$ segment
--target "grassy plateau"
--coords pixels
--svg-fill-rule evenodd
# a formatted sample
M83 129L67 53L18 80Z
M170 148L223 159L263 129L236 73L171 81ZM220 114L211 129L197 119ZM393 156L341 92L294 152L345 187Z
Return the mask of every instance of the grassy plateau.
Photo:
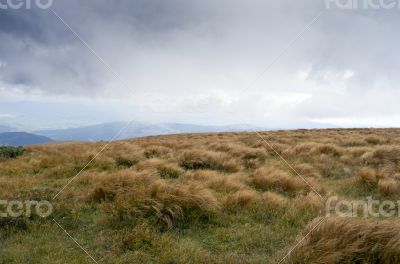
M97 155L107 142L87 143L55 143L28 147L24 149L0 149L0 200L48 200L53 206L54 212L47 219L36 216L0 217L0 264L27 263L161 263L169 264L188 263L360 263L400 263L400 222L397 216L387 218L326 216L325 205L328 198L335 196L343 200L364 200L369 196L379 200L397 201L400 197L400 129L330 129L320 130L277 131L254 133L220 133L169 135L110 142L101 154ZM94 258L88 257L83 248Z

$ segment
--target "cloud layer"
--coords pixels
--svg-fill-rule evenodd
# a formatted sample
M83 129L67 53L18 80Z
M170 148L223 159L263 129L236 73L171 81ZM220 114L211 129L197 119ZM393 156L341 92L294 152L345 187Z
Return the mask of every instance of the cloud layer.
M161 1L133 0L108 1L56 0L52 8L112 68L113 73L81 43L51 11L34 8L30 10L0 10L0 94L5 101L12 93L22 97L34 94L44 97L86 98L86 100L111 98L120 102L121 118L135 117L140 119L211 123L237 123L252 122L257 124L295 122L303 120L313 120L352 123L364 121L372 125L374 119L385 119L387 124L400 125L395 113L400 109L395 99L399 95L397 70L400 57L396 47L400 39L395 29L399 22L398 10L356 10L326 9L324 2L315 0L299 1L224 0L220 1L203 0L185 1L181 0ZM317 22L311 26L261 78L256 78L280 53L321 11L325 11Z

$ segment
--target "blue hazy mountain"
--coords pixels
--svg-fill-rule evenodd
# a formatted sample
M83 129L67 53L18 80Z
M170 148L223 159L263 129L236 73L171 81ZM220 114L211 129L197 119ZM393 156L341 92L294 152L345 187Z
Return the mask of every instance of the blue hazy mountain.
M111 123L107 123L96 125L75 128L56 130L35 131L34 134L42 135L57 141L99 141L104 140L104 141L124 139L157 135L188 133L217 132L227 132L250 131L256 128L254 127L247 127L246 125L230 126L207 126L188 124L171 123L159 124L149 124L137 122L132 122L129 126L127 122L115 122Z
M47 137L23 132L8 132L4 133L0 133L0 146L23 146L53 142L53 140Z
M27 131L30 133L10 134L6 134L7 140L7 144L18 145L24 145L44 143L54 141L104 141L125 139L158 135L190 133L225 132L233 132L258 131L294 129L302 128L306 129L321 128L337 128L335 125L310 122L303 122L284 124L272 124L273 127L260 127L245 125L214 126L210 125L201 125L178 123L172 123L152 124L140 122L131 122L128 126L128 122L113 122L73 128L48 130L32 131L28 126L24 128L18 129L5 125L0 125L0 133L8 132ZM4 144L0 138L0 145Z

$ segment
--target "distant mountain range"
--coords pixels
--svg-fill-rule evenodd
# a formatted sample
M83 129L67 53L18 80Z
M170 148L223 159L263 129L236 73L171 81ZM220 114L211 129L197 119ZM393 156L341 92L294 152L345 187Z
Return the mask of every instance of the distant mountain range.
M149 124L137 122L133 122L129 124L125 122L114 122L112 123L107 123L96 125L68 129L56 130L35 131L34 134L42 135L58 141L101 141L118 140L139 137L170 134L189 133L214 132L244 131L249 130L256 129L255 127L249 128L243 125L233 126L205 126L189 124L168 123L162 124Z
M0 145L15 145L19 146L45 143L53 141L101 141L120 140L124 139L158 135L189 133L224 132L264 131L269 130L277 130L270 128L266 128L244 125L216 126L206 126L190 124L170 123L156 124L152 124L137 122L113 122L67 129L47 130L33 131L32 134L19 132L19 130L6 126L0 125L0 140ZM309 122L305 125L296 124L292 124L293 129L300 127L314 128L329 127L335 127L328 124L321 124ZM5 132L15 132L13 133L3 133Z
M23 132L7 132L5 133L0 133L0 146L24 146L38 144L42 144L46 143L53 142L53 140L47 137Z

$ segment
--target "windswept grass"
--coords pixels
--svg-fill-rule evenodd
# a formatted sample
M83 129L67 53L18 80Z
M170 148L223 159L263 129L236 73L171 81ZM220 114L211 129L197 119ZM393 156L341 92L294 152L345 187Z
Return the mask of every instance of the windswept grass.
M327 218L318 226L319 217L324 216L325 202L329 197L336 196L348 200L364 200L369 196L382 200L398 200L400 193L400 129L328 129L260 132L272 145L266 145L255 133L217 133L158 136L113 142L88 165L105 143L57 143L27 147L25 151L1 148L0 161L0 200L51 200L65 185L69 184L52 203L54 207L53 217L100 263L278 263L303 235L310 233L287 259L288 263L400 263L398 224L396 220ZM92 260L50 219L0 217L0 263L92 263ZM283 163L277 152L291 165ZM85 168L77 177L72 177Z
M399 262L400 252L400 226L399 222L395 220L385 221L374 221L363 219L339 218L329 218L321 219L317 218L304 229L304 235L310 233L300 245L293 253L289 262L293 264L304 264L313 263L317 264L332 263L375 263L390 264Z

